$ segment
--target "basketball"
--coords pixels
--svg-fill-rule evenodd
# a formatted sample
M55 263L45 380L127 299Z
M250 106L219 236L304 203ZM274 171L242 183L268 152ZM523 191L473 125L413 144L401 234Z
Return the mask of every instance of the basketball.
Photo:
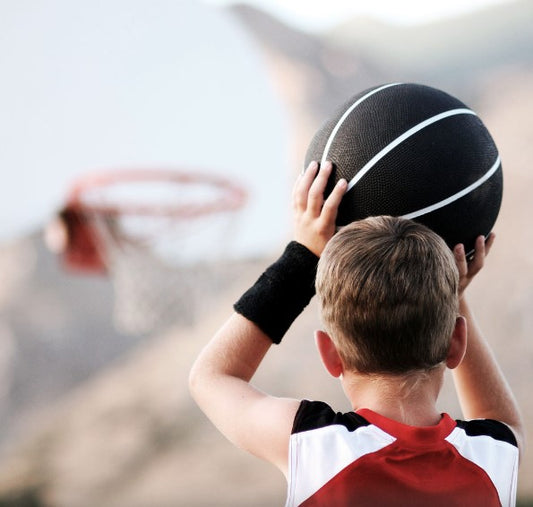
M337 222L338 227L369 216L384 215L401 216L421 222L440 235L452 249L457 243L463 243L467 252L472 252L476 236L489 234L497 218L501 203L503 187L502 167L497 148L488 130L476 113L458 99L438 89L419 84L393 82L366 90L354 96L341 107L319 129L312 140L306 153L305 167L313 160L320 162L331 161L334 169L326 190L326 196L341 177L348 181L348 188L339 208Z

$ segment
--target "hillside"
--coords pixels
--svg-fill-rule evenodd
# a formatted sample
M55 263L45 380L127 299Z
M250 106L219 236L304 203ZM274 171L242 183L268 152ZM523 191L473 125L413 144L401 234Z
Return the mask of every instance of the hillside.
M424 25L407 27L383 24L370 19L355 18L342 24L325 35L325 39L343 49L355 48L376 64L403 79L428 81L437 80L447 86L457 86L459 81L462 87L472 86L469 80L476 81L500 66L531 64L533 60L531 49L533 42L533 34L530 29L533 18L533 4L527 0L517 0L470 13L458 18L450 18Z

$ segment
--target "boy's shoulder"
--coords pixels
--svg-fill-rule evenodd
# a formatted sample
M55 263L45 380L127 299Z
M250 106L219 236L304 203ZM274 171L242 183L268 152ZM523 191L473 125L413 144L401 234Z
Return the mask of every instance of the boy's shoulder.
M509 426L503 422L491 419L476 419L467 421L461 420L455 420L458 430L462 430L467 438L482 437L489 437L495 440L509 444L515 447L518 447L517 440L513 432Z
M322 428L334 425L339 425L344 427L349 431L353 431L360 427L371 424L365 418L354 412L343 413L334 411L332 407L326 403L321 401L316 401L302 400L295 417L292 432L293 434Z

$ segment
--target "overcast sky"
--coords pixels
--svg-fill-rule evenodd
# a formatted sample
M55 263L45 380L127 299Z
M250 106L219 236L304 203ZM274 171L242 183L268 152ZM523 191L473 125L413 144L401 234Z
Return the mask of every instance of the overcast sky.
M513 0L367 0L250 0L203 0L208 3L223 5L234 3L246 3L255 5L276 15L292 25L309 30L320 30L325 29L355 15L369 15L387 22L405 25L423 23L445 17L449 17L491 5L502 3L509 3Z

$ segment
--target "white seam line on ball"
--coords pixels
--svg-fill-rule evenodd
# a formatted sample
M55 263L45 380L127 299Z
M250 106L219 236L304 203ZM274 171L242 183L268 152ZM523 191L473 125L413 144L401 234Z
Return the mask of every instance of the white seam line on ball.
M477 116L475 112L469 109L463 108L459 108L443 112L425 120L405 132L380 151L361 168L358 172L350 181L347 188L347 192L381 159L396 147L410 137L432 124L449 117L462 114L468 114Z
M392 84L387 84L372 90L365 95L354 102L344 113L338 121L331 133L326 143L320 163L322 166L328 159L329 150L331 146L338 131L346 119L353 110L354 109L365 100L376 93L380 92L380 91L393 86L398 86L404 83L390 83Z
M461 198L480 186L492 176L500 166L501 161L499 155L498 155L494 164L483 176L473 183L455 194L445 199L434 204L416 211L403 215L403 218L412 219L429 213L435 210L443 207Z

